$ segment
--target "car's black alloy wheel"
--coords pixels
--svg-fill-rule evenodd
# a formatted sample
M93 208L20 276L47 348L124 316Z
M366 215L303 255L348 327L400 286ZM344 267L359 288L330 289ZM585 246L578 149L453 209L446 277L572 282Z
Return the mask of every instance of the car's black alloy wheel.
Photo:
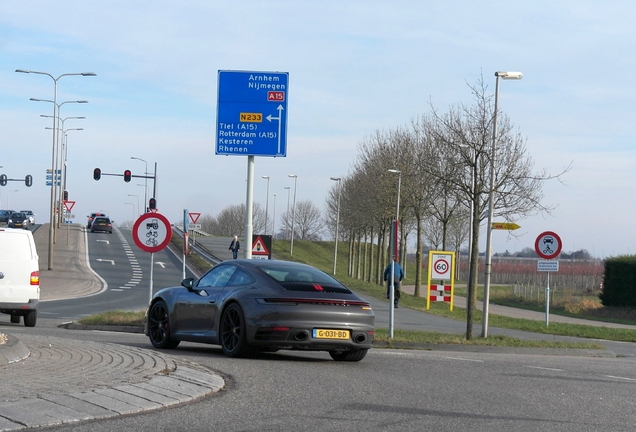
M252 351L251 347L247 344L245 320L242 309L237 303L233 303L226 308L221 318L220 329L221 346L225 355L229 357L244 357L249 355Z
M162 349L172 349L177 347L180 341L172 340L170 336L170 326L167 306L164 301L158 301L152 305L148 315L148 330L150 341L154 347Z

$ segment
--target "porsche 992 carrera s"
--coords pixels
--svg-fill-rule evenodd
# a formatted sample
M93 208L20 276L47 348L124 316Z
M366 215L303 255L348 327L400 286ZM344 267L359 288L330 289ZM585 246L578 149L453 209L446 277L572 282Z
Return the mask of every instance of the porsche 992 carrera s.
M153 296L147 312L144 332L154 347L161 349L174 349L183 341L220 345L225 355L231 357L246 357L258 351L274 352L280 350L327 351L335 361L361 361L371 347L374 336L374 314L368 302L362 299L333 277L309 265L277 260L238 259L225 261L217 265L198 279L188 278L181 281L181 286L162 289Z

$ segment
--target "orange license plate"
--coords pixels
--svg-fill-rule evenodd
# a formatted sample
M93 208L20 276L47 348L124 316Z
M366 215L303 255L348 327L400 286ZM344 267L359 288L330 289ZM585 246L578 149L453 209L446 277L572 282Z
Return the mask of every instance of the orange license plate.
M313 338L318 339L327 339L346 340L350 339L350 331L348 330L319 329L313 329Z

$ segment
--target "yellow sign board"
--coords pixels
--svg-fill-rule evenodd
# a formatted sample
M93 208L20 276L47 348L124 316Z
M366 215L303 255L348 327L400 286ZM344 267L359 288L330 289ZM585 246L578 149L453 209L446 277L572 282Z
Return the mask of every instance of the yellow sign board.
M514 223L500 222L493 222L492 225L492 229L509 230L515 230L520 228L519 224Z
M263 117L262 113L245 113L241 112L240 115L240 122L258 122L258 123L262 122Z

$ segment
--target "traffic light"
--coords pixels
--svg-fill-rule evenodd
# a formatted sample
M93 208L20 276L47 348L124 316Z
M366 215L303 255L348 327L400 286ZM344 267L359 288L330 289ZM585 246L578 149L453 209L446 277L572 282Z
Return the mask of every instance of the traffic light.
M67 190L66 189L63 193L63 199L64 201L68 201L68 197L69 195Z
M30 175L26 175L25 178L25 184L27 187L31 187L32 185L32 176Z
M124 181L126 182L130 182L131 180L132 175L130 170L125 170L124 173Z
M156 200L154 198L150 198L149 201L149 209L156 209Z
M7 176L5 174L1 174L3 175L0 175L0 186L6 186L7 184Z
M96 168L95 167L93 176L96 181L100 180L101 176L101 170L100 168Z

